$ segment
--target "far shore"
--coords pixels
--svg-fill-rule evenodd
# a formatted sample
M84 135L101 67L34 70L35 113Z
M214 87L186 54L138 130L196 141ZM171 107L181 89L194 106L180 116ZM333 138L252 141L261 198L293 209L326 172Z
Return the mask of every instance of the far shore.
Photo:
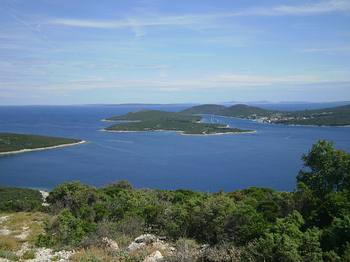
M258 132L256 130L250 131L236 132L232 131L234 132L213 133L209 133L209 134L204 133L192 134L184 133L184 131L170 130L144 130L146 131L140 130L136 131L130 130L131 131L125 130L110 130L102 129L99 131L114 133L132 133L151 132L173 132L177 133L181 135L188 136L207 136L226 135L230 135L249 134L253 134Z
M100 120L103 122L113 122L113 123L118 122L133 123L137 123L142 121L140 120L115 120L105 119Z
M18 154L30 152L46 150L52 149L59 148L67 147L76 145L85 143L88 141L82 140L81 141L74 143L65 144L54 146L45 147L30 149L23 149L14 151L0 152L0 156L10 155L14 154Z

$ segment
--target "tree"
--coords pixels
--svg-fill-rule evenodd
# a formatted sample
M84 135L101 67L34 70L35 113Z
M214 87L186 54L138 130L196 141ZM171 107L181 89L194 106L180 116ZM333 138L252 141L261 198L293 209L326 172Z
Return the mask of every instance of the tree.
M330 192L337 192L350 187L350 155L343 151L334 149L333 144L330 142L322 140L313 146L310 152L302 157L305 168L301 170L297 178L298 183L303 183L317 196L322 199Z

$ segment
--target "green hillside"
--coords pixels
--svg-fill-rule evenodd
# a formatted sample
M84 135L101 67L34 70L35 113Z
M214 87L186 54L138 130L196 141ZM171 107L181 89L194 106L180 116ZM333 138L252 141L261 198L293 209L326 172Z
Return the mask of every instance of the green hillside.
M200 134L204 135L207 134L230 133L235 133L248 132L248 130L243 130L234 128L230 128L225 125L201 123L201 117L189 114L169 112L154 110L150 110L146 111L143 111L125 114L125 115L108 118L107 120L114 121L127 121L125 122L116 124L106 128L107 131L161 131L159 130L178 131L187 134Z
M343 126L350 125L350 105L345 105L347 106L342 106L338 107L321 109L315 110L309 110L286 113L285 116L294 118L292 119L288 119L279 121L279 123L289 124L308 125L317 125L322 126L320 125L335 126Z
M209 114L218 115L222 115L225 110L227 109L225 106L212 104L205 104L203 105L195 106L190 108L183 111L181 112L188 114Z
M184 110L183 113L200 114L212 114L224 116L243 118L260 120L267 123L286 124L311 125L340 126L350 125L350 105L322 109L312 110L292 111L294 112L268 110L257 107L240 104L227 107L219 105L210 105L197 106Z
M43 148L62 145L76 143L82 141L77 139L72 139L57 137L42 136L34 135L30 135L10 133L0 133L0 153L16 151L26 149L32 149Z
M144 111L132 112L128 113L124 115L111 117L106 119L106 120L113 121L138 121L153 120L157 120L161 119L166 120L175 120L196 121L200 121L201 117L197 116L193 116L188 114L172 112L169 112L157 110L142 110Z
M225 116L240 117L245 117L243 118L254 116L254 115L259 116L268 116L273 114L275 112L268 110L252 106L250 106L242 104L238 104L229 107L225 109L224 114Z

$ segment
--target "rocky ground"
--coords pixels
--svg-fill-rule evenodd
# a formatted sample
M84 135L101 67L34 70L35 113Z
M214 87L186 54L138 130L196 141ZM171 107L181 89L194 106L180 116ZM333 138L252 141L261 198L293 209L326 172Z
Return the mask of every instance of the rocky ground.
M35 245L36 237L43 231L43 222L48 216L43 213L24 213L20 212L18 213L0 214L0 262L20 261L35 262L43 262L56 261L60 262L71 261L85 261L80 258L85 256L80 253L84 254L85 250L72 251L64 250L57 251L47 248L37 248ZM124 253L131 257L141 257L140 253L144 254L141 261L146 262L156 262L165 261L164 257L172 254L176 249L165 242L165 241L151 234L145 234L138 237L126 247L121 248L116 241L108 238L103 238L101 244L98 248L111 253ZM100 261L113 261L111 257Z

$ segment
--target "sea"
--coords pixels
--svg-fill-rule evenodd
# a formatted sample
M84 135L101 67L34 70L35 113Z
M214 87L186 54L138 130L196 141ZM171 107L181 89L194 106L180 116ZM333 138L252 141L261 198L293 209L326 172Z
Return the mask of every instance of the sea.
M350 127L340 127L288 126L262 123L248 120L207 115L202 119L206 122L227 124L232 127L255 130L255 134L234 134L203 136L182 135L175 132L147 132L117 133L103 132L103 128L112 124L101 120L108 117L145 109L155 109L171 111L179 111L191 105L153 105L128 104L124 105L39 106L0 106L0 132L11 132L66 137L86 140L87 143L75 146L0 157L0 185L33 188L50 190L60 183L71 181L78 181L99 187L122 180L127 180L137 188L168 189L187 189L206 192L231 191L252 187L265 187L283 191L295 190L297 173L303 168L302 155L308 152L313 144L322 139L331 140L337 148L350 152ZM322 107L326 105L291 104L279 106L275 104L262 104L261 107L285 110Z

